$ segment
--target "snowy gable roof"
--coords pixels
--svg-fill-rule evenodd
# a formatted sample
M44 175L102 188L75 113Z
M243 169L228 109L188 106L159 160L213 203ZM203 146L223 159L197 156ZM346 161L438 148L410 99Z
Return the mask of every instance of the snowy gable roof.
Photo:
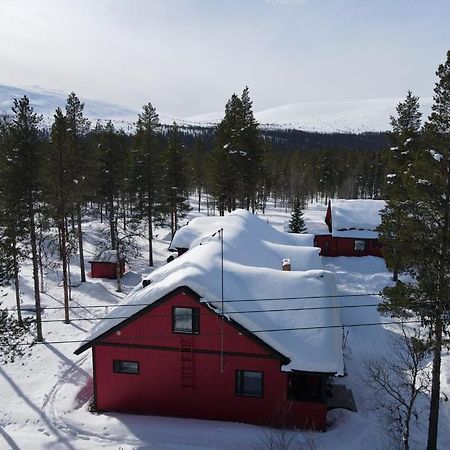
M223 218L224 238L224 258L223 269L224 291L224 313L290 360L282 369L341 374L343 370L342 342L338 309L320 309L321 306L335 306L335 282L333 273L322 270L317 247L295 246L266 239L277 235L266 228L271 226L246 211L238 210ZM132 316L179 287L186 286L198 294L203 302L217 310L221 309L221 241L217 235L208 239L192 243L189 252L153 272L146 278L151 283L144 288L141 283L131 292L126 300L126 306L119 306L108 315L108 320L101 321L91 332L87 340L93 340L121 323L124 317ZM291 258L293 271L281 271L282 258ZM234 300L249 299L252 301L240 302ZM276 312L272 309L285 309ZM295 265L302 266L300 271Z
M105 250L94 257L91 261L92 262L102 262L117 263L117 251L115 250ZM123 259L123 255L120 254L119 257Z
M375 230L381 223L380 211L385 208L386 204L384 200L357 199L359 200L331 200L332 235L335 237L342 237L361 238L374 239L378 238L378 234Z

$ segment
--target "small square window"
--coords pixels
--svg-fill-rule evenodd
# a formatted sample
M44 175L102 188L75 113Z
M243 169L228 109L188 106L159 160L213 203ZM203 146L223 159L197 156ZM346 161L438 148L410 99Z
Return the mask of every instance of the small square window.
M366 250L366 241L364 240L356 239L354 242L354 249L355 251L359 251L361 252Z
M252 371L236 370L236 395L242 396L257 397L263 397L263 372Z
M116 373L135 374L139 374L139 362L135 361L113 360L113 371Z
M173 307L173 332L193 334L199 333L199 308L177 307Z

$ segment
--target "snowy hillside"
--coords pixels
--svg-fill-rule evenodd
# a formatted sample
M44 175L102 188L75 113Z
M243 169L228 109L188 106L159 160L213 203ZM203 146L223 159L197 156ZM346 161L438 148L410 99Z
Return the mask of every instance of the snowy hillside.
M277 107L261 111L255 113L255 118L263 128L288 129L294 129L313 132L344 132L359 133L369 131L385 131L390 129L389 117L396 114L396 105L405 99L397 98L378 99L354 101L297 103ZM216 124L223 118L223 111L201 115L193 116L185 120L197 124ZM422 98L420 100L424 119L428 116L432 102L432 98Z
M326 133L339 132L361 133L368 131L385 131L390 128L389 117L396 114L395 107L403 98L385 98L379 99L353 101L297 103L277 107L257 112L255 116L262 128L275 129L293 129L314 132L322 132ZM63 93L37 88L22 88L0 85L0 113L11 111L12 99L27 95L36 111L45 116L46 123L50 123L56 107L64 107L67 95ZM110 119L119 127L125 129L132 129L139 111L118 105L96 100L81 98L85 105L85 115L92 120L99 119ZM223 110L184 118L178 118L172 115L159 113L161 123L170 125L175 121L180 125L187 126L192 125L208 127L216 125L223 117ZM432 98L421 98L420 100L424 119L429 115L432 102Z
M54 113L57 107L64 108L69 92L65 93L44 89L40 87L24 88L9 86L0 84L0 113L10 113L13 99L27 95L35 111L43 116L45 124L49 124L52 122ZM80 97L85 106L84 111L85 116L94 122L98 119L103 121L110 120L119 128L127 130L133 128L136 119L139 111L119 105L97 100ZM163 124L172 124L176 118L160 114L160 119Z
M9 112L12 105L12 99L21 97L26 94L30 99L32 105L38 113L52 117L57 107L64 108L68 94L43 89L38 87L34 88L22 88L3 85L0 85L0 112ZM92 118L133 120L137 113L133 110L125 107L97 100L93 100L82 98L81 99L85 104L85 116Z

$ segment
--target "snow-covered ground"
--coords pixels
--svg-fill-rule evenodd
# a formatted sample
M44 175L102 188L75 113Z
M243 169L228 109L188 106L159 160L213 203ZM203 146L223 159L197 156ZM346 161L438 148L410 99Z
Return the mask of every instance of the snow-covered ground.
M115 414L92 414L88 409L92 393L92 365L89 351L78 357L72 355L80 342L56 343L62 341L82 341L93 325L113 307L121 303L124 297L149 271L146 261L146 242L142 241L143 256L130 261L129 270L123 280L125 294L116 293L114 281L91 279L82 284L77 283L78 267L72 264L73 283L78 286L73 288L72 315L73 320L70 325L63 324L63 310L44 310L44 320L62 320L43 323L45 338L50 344L32 346L27 357L0 367L0 449L156 449L160 450L253 449L261 448L267 433L265 428L245 424L174 418ZM359 411L355 413L337 409L329 413L329 427L326 433L300 434L296 437L300 442L313 438L320 449L343 450L384 449L385 433L382 421L374 409L374 400L362 380L364 359L388 351L389 336L397 331L393 325L374 325L362 327L349 327L345 350L347 375L338 381L344 383L353 390ZM335 272L340 294L376 293L391 281L382 259L373 257L351 258L323 258L324 268ZM341 314L344 325L391 321L379 315L375 306L360 308L342 308ZM62 290L59 273L49 271L46 280L46 293L42 297L42 303L48 308L62 305ZM87 262L95 252L103 226L96 222L86 222L84 226ZM439 440L441 449L447 448L450 441L450 409L447 402L442 401ZM168 234L166 229L156 230L155 253L156 265L163 265L168 254L168 242L161 239ZM321 228L325 210L324 205L309 205L305 215L310 228ZM268 208L265 218L275 227L282 231L290 215L280 208ZM427 412L423 411L418 425L414 427L413 448L423 449L426 436ZM32 304L32 282L30 266L26 266L21 275L24 304ZM442 391L450 395L450 360L446 353L443 358ZM378 303L379 296L362 297L341 297L341 305ZM14 308L13 289L7 288L0 293L2 307ZM204 214L205 208L200 214L194 210L188 219ZM89 305L103 305L99 308L93 308Z

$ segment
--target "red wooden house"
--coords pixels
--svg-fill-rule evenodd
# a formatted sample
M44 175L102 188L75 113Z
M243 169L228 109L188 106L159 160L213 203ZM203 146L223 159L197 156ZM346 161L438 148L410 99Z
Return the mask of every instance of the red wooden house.
M376 228L380 225L381 221L380 211L385 208L385 201L379 200L357 199L359 200L332 200L329 202L325 218L325 222L328 227L328 233L324 233L316 234L314 238L314 245L321 248L321 256L367 256L369 255L382 257L382 250L381 245L378 240L378 235Z
M95 257L93 260L89 261L91 265L91 278L98 278L117 279L117 255L116 250L105 250ZM121 257L119 259L119 272L121 278L124 275L125 271L125 258Z
M223 218L224 242L217 235L190 249L186 254L153 272L129 297L127 303L117 308L92 331L87 343L76 350L76 355L92 347L94 388L94 405L97 410L233 421L269 425L283 425L324 429L330 401L330 382L333 376L343 372L343 361L339 314L337 309L298 310L299 306L312 304L300 298L314 296L316 305L330 305L335 288L333 274L320 270L296 271L294 263L291 271L281 270L282 258L275 252L280 244L279 251L285 253L288 245L273 241L269 252L255 236L254 220L265 223L246 212L239 211ZM318 254L317 248L304 247L303 254ZM281 298L286 311L279 310ZM256 253L259 266L252 257ZM326 329L325 324L334 326Z

